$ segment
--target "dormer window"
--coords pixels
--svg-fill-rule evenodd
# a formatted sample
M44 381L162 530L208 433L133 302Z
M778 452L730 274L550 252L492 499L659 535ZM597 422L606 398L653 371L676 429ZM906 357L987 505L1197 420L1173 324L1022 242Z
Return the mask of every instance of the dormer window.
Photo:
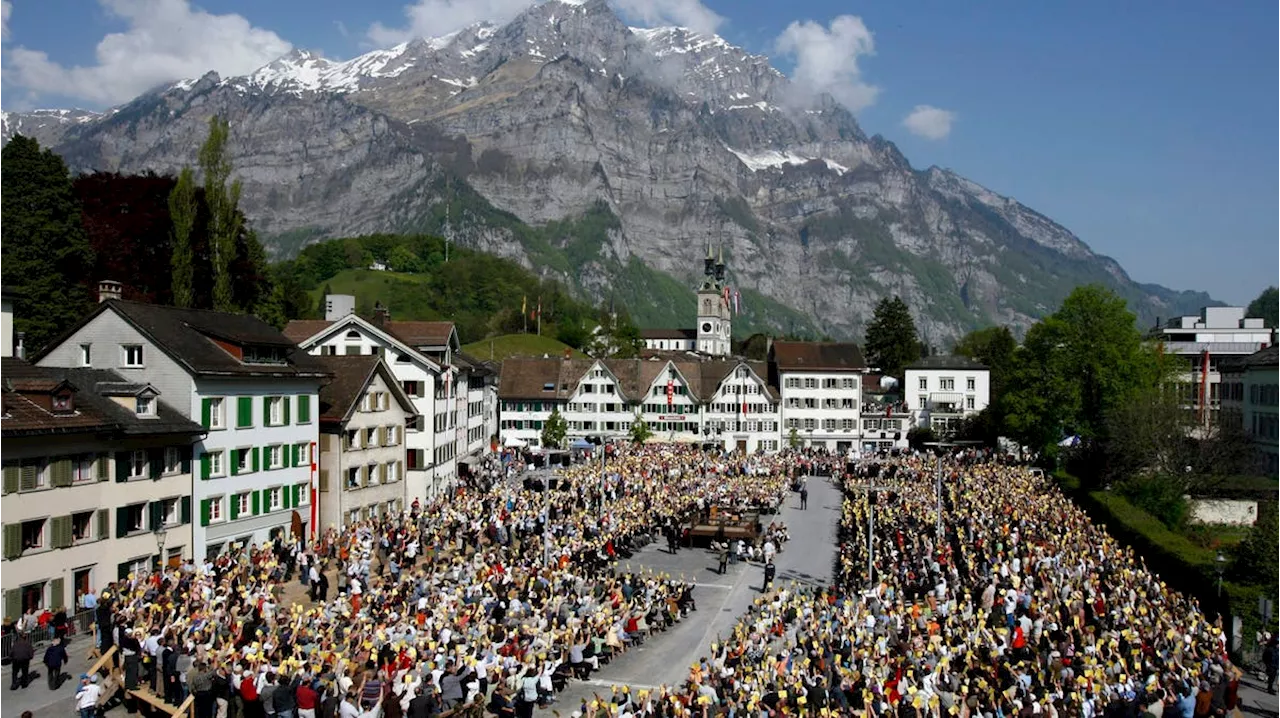
M250 345L243 348L243 362L247 364L283 364L287 363L287 353L284 347L270 346L256 346Z
M51 402L51 408L54 413L71 413L74 409L73 395L69 392L62 392L53 395Z
M151 417L156 415L156 401L155 397L148 394L141 394L136 399L136 415L142 417Z

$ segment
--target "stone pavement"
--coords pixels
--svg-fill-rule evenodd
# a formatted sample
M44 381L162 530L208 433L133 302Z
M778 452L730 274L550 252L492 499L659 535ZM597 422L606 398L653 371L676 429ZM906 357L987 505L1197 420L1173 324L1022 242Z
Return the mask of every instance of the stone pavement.
M5 666L0 672L0 715L4 718L18 718L25 711L31 711L36 718L47 716L75 716L74 695L80 683L79 678L93 663L86 657L93 645L92 636L88 634L74 636L66 646L70 661L63 671L71 675L69 679L65 678L57 691L49 690L47 679L48 671L41 662L46 644L36 646L36 655L31 670L33 674L38 674L38 678L33 678L27 688L14 691L9 690L12 678L10 666Z
M710 644L731 633L733 626L762 590L763 566L759 563L731 565L726 575L719 576L717 555L705 549L682 549L674 555L667 553L665 541L657 541L620 564L622 570L644 568L696 580L698 585L694 593L698 609L664 633L656 634L602 668L585 681L571 681L551 708L565 716L577 709L583 699L591 699L593 693L608 698L614 686L629 685L636 690L684 683L691 665L710 652ZM766 526L772 519L787 524L791 539L775 560L776 584L790 582L812 585L831 585L841 498L839 490L823 477L809 478L809 509L799 510L799 495L790 492L779 515L761 517ZM551 716L551 709L538 710L539 715Z

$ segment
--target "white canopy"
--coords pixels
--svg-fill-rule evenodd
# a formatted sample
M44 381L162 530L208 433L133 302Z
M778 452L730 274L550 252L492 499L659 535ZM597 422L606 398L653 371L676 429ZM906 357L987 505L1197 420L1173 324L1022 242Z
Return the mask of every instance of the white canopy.
M505 447L509 448L518 447L516 448L527 447L528 443L514 436L509 436L506 440L504 444Z

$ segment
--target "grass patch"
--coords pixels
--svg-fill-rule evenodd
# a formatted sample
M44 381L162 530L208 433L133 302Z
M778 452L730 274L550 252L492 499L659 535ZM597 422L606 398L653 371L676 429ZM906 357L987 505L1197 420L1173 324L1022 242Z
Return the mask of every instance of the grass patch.
M1137 507L1115 492L1101 491L1093 491L1088 494L1090 498L1111 515L1112 518L1140 536L1145 543L1159 547L1189 565L1200 567L1212 567L1216 554L1214 550L1200 545L1186 536L1167 527L1157 518Z
M567 345L550 336L533 334L507 334L493 337L462 346L462 351L482 361L492 360L503 361L512 357L540 357L545 354L551 357L562 357ZM585 354L577 350L571 350L574 358L586 358Z

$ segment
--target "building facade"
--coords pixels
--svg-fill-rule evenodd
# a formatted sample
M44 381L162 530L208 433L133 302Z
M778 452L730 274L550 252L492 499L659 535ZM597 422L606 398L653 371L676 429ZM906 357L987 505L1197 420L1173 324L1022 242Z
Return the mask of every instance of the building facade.
M775 341L770 349L770 363L778 378L782 401L782 431L785 444L825 449L846 454L860 447L861 381L867 367L859 348L853 343Z
M962 356L930 356L906 366L901 391L914 426L931 428L940 436L950 435L966 417L976 414L986 408L990 400L990 372L984 365L970 358Z
M317 522L312 505L316 494L318 425L316 411L319 387L327 379L323 368L276 329L252 316L112 300L101 302L98 308L34 360L40 366L112 369L131 383L149 383L183 416L204 426L206 436L195 446L192 495L195 517L192 539L195 557L220 554L232 543L249 545L297 531L304 539L311 536Z
M1198 315L1176 317L1150 330L1148 338L1161 343L1163 352L1179 358L1183 363L1177 379L1187 407L1193 409L1202 423L1209 424L1216 421L1221 404L1220 386L1221 380L1220 363L1230 357L1245 357L1276 343L1275 331L1265 327L1262 318L1245 318L1245 309L1241 307L1204 307Z
M37 367L20 360L5 358L2 365L5 382L0 434L3 438L3 498L1 502L4 534L3 579L5 616L16 617L28 609L65 608L74 613L82 596L129 574L153 570L162 561L172 565L193 556L193 509L191 499L193 447L206 430L186 417L151 384L128 380L110 369Z
M321 528L339 527L398 513L404 509L406 497L406 427L415 416L413 403L383 360L375 355L349 355L317 358L334 377L320 392L320 449L319 512Z
M1221 373L1219 397L1221 401L1221 422L1230 422L1248 434L1257 453L1259 471L1274 477L1280 470L1280 450L1277 445L1280 440L1280 381L1278 373L1278 348L1273 345L1247 356L1224 360L1220 366Z

